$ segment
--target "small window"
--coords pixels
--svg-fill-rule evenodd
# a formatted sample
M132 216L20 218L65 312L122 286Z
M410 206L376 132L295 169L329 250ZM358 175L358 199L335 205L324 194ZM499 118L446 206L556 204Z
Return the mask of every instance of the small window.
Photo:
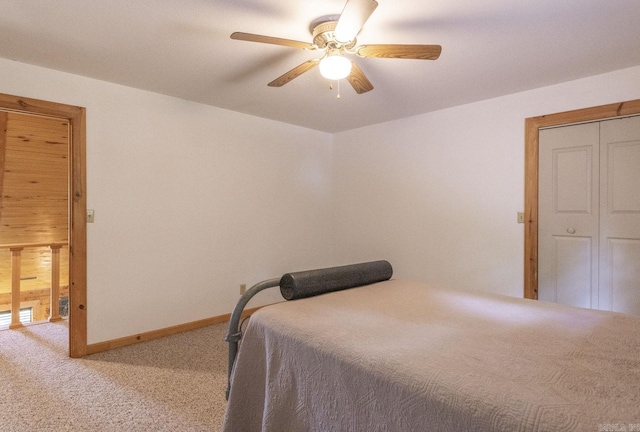
M25 308L20 308L20 322L24 324L25 323L31 323L33 320L33 311L31 307ZM11 312L12 311L9 310L0 312L0 327L8 327L11 323Z

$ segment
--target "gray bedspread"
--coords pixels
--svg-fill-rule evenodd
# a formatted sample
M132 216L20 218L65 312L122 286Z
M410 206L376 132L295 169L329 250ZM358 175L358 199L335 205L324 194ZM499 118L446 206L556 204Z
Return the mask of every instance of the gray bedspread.
M224 427L226 432L387 431L567 431L640 430L640 317L570 307L491 294L440 289L421 283L394 280L306 299L267 306L254 314L247 326L235 365Z

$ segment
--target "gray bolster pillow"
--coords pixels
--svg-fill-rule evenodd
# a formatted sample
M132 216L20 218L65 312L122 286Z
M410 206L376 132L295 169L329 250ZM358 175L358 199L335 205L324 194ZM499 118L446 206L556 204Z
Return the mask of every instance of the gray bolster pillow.
M283 275L279 283L282 296L287 300L293 300L370 284L391 279L393 272L392 266L387 260L376 261L329 268L296 272Z

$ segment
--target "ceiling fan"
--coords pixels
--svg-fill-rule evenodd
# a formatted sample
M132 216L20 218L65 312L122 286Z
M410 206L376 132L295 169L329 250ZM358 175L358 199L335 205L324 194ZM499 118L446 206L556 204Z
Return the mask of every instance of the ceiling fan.
M281 87L306 72L318 66L322 75L328 79L335 80L346 78L357 93L361 94L372 90L373 86L356 63L346 58L344 54L351 54L365 58L392 58L434 60L438 58L442 49L440 45L405 45L401 44L357 45L357 36L366 22L378 5L377 0L348 0L340 16L327 16L316 19L311 23L312 43L248 33L238 32L231 33L231 39L278 45L308 50L325 52L323 57L311 59L299 65L267 84L272 87Z

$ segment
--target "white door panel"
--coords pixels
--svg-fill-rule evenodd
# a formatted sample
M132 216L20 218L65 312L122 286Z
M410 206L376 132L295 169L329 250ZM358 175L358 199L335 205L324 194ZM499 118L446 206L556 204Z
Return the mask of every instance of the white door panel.
M593 146L565 148L552 150L552 169L553 211L555 215L566 214L590 214L592 210L592 190L590 180L593 176Z
M550 291L555 292L555 298L549 300L554 302L587 308L591 308L592 280L592 238L586 237L554 236L555 249L554 266L557 272L555 279L555 286Z
M600 241L600 308L622 312L640 314L640 130L640 117L601 121L600 147L601 157L605 162L601 164Z
M598 300L598 221L599 202L597 178L599 174L599 125L592 123L540 131L539 216L538 299L584 307L596 307Z
M607 266L609 271L604 274L609 277L605 284L610 290L610 309L615 311L634 314L640 314L640 297L639 293L640 269L640 240L620 239L608 239L607 244Z
M608 209L609 213L625 214L639 214L640 212L640 180L640 140L636 141L607 143L607 147L608 153L607 157L608 161L607 167L608 177Z

